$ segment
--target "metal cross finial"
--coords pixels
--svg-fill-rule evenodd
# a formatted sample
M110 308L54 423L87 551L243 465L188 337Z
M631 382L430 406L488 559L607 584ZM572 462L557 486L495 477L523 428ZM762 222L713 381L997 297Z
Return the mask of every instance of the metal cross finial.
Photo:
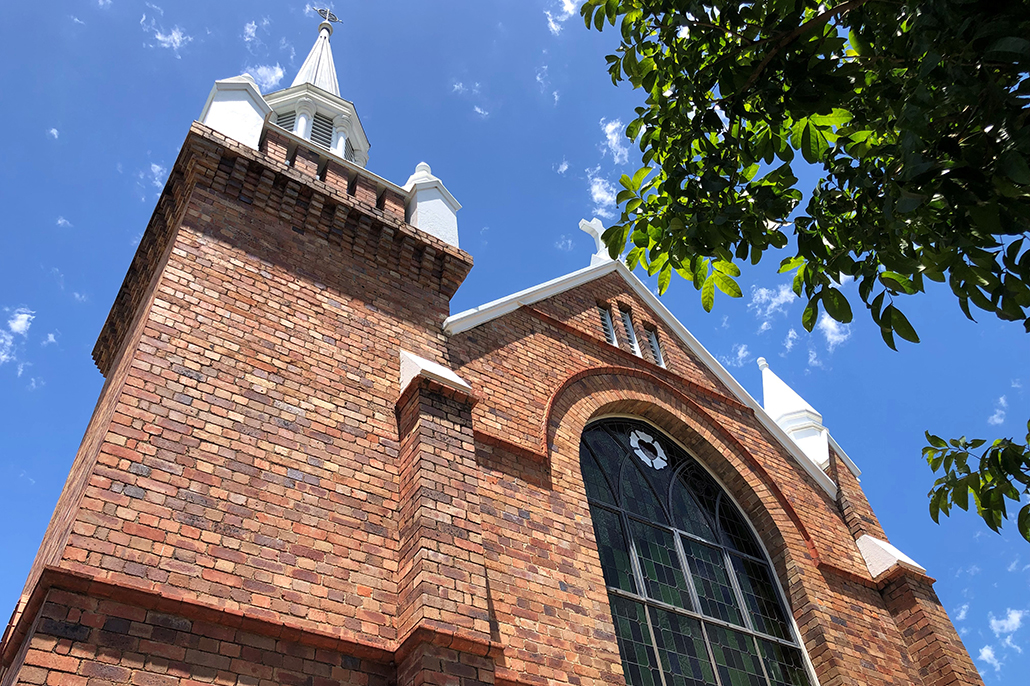
M317 13L326 21L332 23L343 23L330 9L326 8L322 9L314 8Z

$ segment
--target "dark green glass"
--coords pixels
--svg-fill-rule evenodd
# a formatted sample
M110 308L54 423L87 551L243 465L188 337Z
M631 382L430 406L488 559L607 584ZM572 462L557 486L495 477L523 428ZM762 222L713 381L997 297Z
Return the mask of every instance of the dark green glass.
M730 579L725 568L722 550L682 537L684 549L698 596L701 612L705 615L740 625L743 623L735 598Z
M622 463L626 455L626 451L619 446L616 442L603 428L595 427L584 433L583 440L591 450L593 455L597 460L605 474L618 491ZM616 498L621 498L620 494L616 492Z
M674 533L631 520L630 530L638 560L644 579L646 594L650 597L665 603L687 609L693 609L688 585L675 547Z
M748 526L742 520L737 512L735 506L724 496L720 501L719 524L724 544L735 550L756 557L763 557L761 550L755 541Z
M648 520L664 524L668 523L667 517L654 492L636 464L636 459L632 456L624 464L622 470L622 480L619 487L621 495L622 507L628 511Z
M760 648L772 686L811 686L801 651L796 648L785 646L769 641L759 639Z
M748 612L755 630L783 639L791 639L790 632L766 565L730 554Z
M623 530L622 520L619 515L591 504L591 517L593 522L600 560L606 585L633 593L638 592L633 577L628 545Z
M706 628L722 686L767 686L760 659L756 651L753 638L745 634L707 623Z
M616 506L615 498L607 481L585 443L581 443L580 452L580 462L586 490L589 499Z
M644 606L640 603L610 594L609 597L617 639L626 679L627 686L661 686L658 665L649 631L647 626Z
M648 607L650 614L660 660L667 686L707 686L716 684L713 669L706 648L700 621L658 608Z

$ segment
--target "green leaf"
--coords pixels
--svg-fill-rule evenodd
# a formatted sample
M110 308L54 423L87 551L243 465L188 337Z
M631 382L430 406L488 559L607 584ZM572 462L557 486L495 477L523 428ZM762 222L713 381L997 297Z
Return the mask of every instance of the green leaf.
M740 276L741 271L734 263L723 260L719 260L712 264L714 269L724 274L735 277Z
M802 324L806 331L811 332L814 328L818 315L818 306L819 294L818 294L809 301L802 315Z
M715 282L711 275L704 282L701 291L702 304L705 311L710 312L714 305Z
M1001 156L999 160L999 167L1007 177L1015 183L1023 186L1030 185L1030 169L1024 157L1017 152L1013 151L1009 151Z
M851 323L853 316L852 309L846 297L837 289L830 287L823 290L822 302L829 316L842 323Z
M939 449L947 449L947 443L941 438L926 431L925 433L925 437L928 443L932 446Z
M914 343L919 343L920 339L911 325L903 313L899 310L891 306L891 317L890 319L892 327L904 340Z
M738 284L729 276L719 271L713 271L711 277L717 287L725 294L733 298L738 298L742 296L742 292Z
M661 270L658 277L658 290L660 296L665 293L669 286L671 278L672 268L670 263L666 263Z
M639 190L644 180L653 169L650 167L646 166L639 169L634 175L632 179L632 187L634 191Z

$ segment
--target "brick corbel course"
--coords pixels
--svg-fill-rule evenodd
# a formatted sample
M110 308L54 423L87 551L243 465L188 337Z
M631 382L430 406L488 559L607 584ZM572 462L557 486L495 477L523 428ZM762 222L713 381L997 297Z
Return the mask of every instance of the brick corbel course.
M398 400L396 408L401 444L398 465L400 484L398 596L399 604L396 625L402 652L410 652L416 663L427 650L418 646L425 643L445 643L449 649L471 654L489 654L491 643L480 499L478 488L479 471L475 456L471 409L477 400L473 394L419 375L411 381Z

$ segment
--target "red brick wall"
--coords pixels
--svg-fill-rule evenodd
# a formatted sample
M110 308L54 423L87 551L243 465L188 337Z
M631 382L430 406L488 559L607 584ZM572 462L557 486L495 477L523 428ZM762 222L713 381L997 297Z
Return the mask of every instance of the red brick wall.
M620 413L645 418L683 444L717 476L754 524L768 550L821 684L979 683L974 671L957 669L952 683L928 677L942 659L972 665L925 578L880 592L854 544L852 535L875 522L856 479L838 465L839 496L825 491L614 273L448 339L441 330L451 297L472 264L467 255L400 222L396 197L377 209L376 182L359 174L342 184L342 169L327 168L327 183L310 175L315 162L301 154L299 164L248 150L196 124L181 154L168 206L184 209L174 224L151 226L145 244L170 246L166 264L138 255L98 345L98 363L111 377L63 498L71 531L53 525L36 567L54 564L64 570L26 587L37 599L2 647L6 682L93 678L144 684L204 681L211 675L281 683L526 684L619 684L622 672L579 467L579 435L593 418ZM655 326L662 341L668 369L636 356L602 340L597 304L628 306L637 327ZM455 393L421 379L401 395L398 354L401 348L450 366L473 386L472 396ZM136 598L116 612L99 586ZM175 627L163 626L155 610L182 619ZM153 297L143 297L140 284L152 284ZM22 635L31 642L21 665Z

